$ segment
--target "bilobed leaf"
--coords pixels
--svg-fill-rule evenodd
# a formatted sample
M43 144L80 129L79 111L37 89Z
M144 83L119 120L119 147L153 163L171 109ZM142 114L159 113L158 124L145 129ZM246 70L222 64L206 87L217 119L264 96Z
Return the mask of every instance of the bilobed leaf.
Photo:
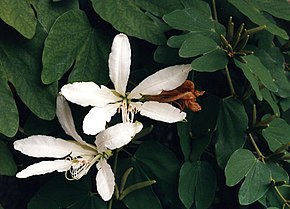
M263 65L269 70L272 76L275 81L275 83L279 88L277 94L282 97L285 98L290 96L290 83L286 76L284 68L285 59L282 53L278 47L273 47L265 51L260 49L255 52L256 56L258 56Z
M184 163L180 171L179 182L179 186L178 190L179 192L179 196L182 202L186 208L190 208L194 204L197 209L204 209L208 208L211 204L214 198L215 191L216 185L216 180L215 173L211 166L207 162L198 161L193 163L188 162Z
M17 167L13 159L12 155L5 144L4 143L0 141L0 175L4 175L13 176L16 174L17 168Z
M211 10L207 3L200 1L197 2L201 2L195 7L183 9L176 10L170 13L163 16L163 20L173 28L176 29L185 31L192 35L200 34L205 36L210 37L215 40L219 40L219 35L216 30L216 26L217 26L211 16Z
M165 37L160 27L156 24L138 7L134 1L126 0L106 0L108 1L91 0L93 5L94 10L106 21L113 25L113 27L119 31L138 38L143 39L151 43L161 45L165 43L166 41Z
M246 0L248 1L232 0L227 0L232 4L241 12L245 15L252 21L258 25L266 25L266 29L270 32L275 35L277 35L285 39L289 39L286 31L276 25L273 21L269 20L265 15L263 11L265 8L261 7L261 4L268 4L268 0L267 3L261 1L257 4L253 3L256 1L252 1ZM276 5L277 1L273 0L269 1ZM280 7L281 6L281 2L284 0L279 0ZM276 10L278 11L274 13L280 13L280 10ZM285 6L287 4L285 0L284 2ZM283 9L286 9L290 6L287 6ZM290 11L287 11L285 15L288 15L286 14ZM273 11L274 9L277 6L273 7Z
M29 54L27 50L14 43L10 40L4 40L0 42L1 64L1 68L6 71L6 84L8 81L12 83L21 99L30 110L39 117L46 120L50 120L54 118L55 114L55 99L57 92L57 84L55 83L51 85L45 85L41 82L39 69L41 69L41 65L40 60L36 59L33 55Z
M247 128L248 124L248 118L243 105L240 101L232 98L223 101L220 107L221 107L219 113L217 123L217 142L215 147L216 153L217 161L220 167L225 167L227 160L231 157L232 153L243 146L245 142L245 132Z
M151 187L146 187L141 189L135 190L136 191L130 193L122 200L126 206L130 209L136 209L134 208L143 209L154 208L158 209L162 209L162 207L160 201L156 195L153 191ZM118 177L118 174L122 176L125 171L126 170L131 167L133 168L133 169L129 176L125 185L125 188L132 185L137 183L140 182L148 180L155 180L152 178L153 179L148 178L148 174L144 172L143 167L138 162L133 159L123 159L118 162L118 170L116 178L117 178L116 182L120 182L120 177Z
M139 166L146 171L147 175L156 180L158 185L167 198L172 199L176 198L177 192L174 190L177 185L178 173L181 165L176 156L173 152L163 145L155 142L147 142L149 143L144 143L139 147L134 156Z
M260 82L268 89L273 92L277 92L278 91L278 87L269 71L261 62L258 57L257 57L253 55L249 55L244 57L247 63L242 63L236 60L237 59L234 60L236 65L241 69L242 69L245 75L249 80L251 82L252 86L255 91L258 98L259 100L263 96L259 94L262 92L260 92L258 83Z
M240 182L248 173L255 164L256 162L256 158L252 153L252 152L246 149L238 149L233 153L228 161L225 169L226 183L229 186L233 186Z
M290 140L289 138L290 128L289 124L284 120L281 118L276 118L270 122L268 127L267 128L262 130L262 134L263 136L266 140L268 144L271 151L274 151L282 145L288 143Z
M273 99L273 95L272 94L268 89L264 88L260 90L262 91L261 92L264 99L270 106L272 109L273 113L277 115L278 116L280 116L280 112L279 107L277 104L277 102Z
M219 48L218 44L214 41L212 39L200 34L196 34L196 35L189 38L184 41L179 51L179 55L182 57L194 57L201 54L205 54L210 52L218 48Z
M47 33L48 33L55 20L64 13L68 11L73 9L77 9L79 7L79 3L77 0L63 1L59 1L56 3L51 2L51 0L41 0L43 1L34 0L32 3L35 8L37 12L37 17L39 22Z
M25 0L17 1L19 0L1 0L0 3L0 18L9 25L13 27L14 28L25 37L29 39L30 39L34 36L36 28L37 21L34 12L29 3L29 1Z
M239 191L238 198L239 196L239 201L241 205L248 205L256 201L266 194L270 187L271 176L269 175L271 174L269 169L266 164L258 160L257 160L255 164L250 170L246 176L246 177Z
M191 144L192 140L190 134L191 128L190 130L190 125L187 121L187 123L177 123L177 127L181 149L183 153L185 161L187 161L189 158L191 151Z
M108 79L108 73L107 60L109 47L107 44L108 42L104 36L98 34L99 32L95 31L90 25L89 21L86 16L85 13L79 10L70 10L59 17L53 25L46 39L42 58L43 64L42 77L42 81L47 84L57 81L63 76L63 74L71 68L75 61L75 64L69 78L69 82L78 81L93 81L99 83L106 83Z
M84 177L80 180L76 181L68 181L63 175L59 175L53 178L45 184L31 200L28 204L28 209L40 209L38 208L47 209L51 209L66 208L75 209L80 208L93 209L97 208L94 206L98 205L98 208L102 209L106 209L106 205L99 197L90 195L91 191L91 183L88 178ZM84 207L85 204L88 207Z
M221 48L219 48L217 49L205 54L204 55L197 58L192 61L191 66L193 70L201 72L214 72L218 70L224 69L228 62L228 60L227 56Z

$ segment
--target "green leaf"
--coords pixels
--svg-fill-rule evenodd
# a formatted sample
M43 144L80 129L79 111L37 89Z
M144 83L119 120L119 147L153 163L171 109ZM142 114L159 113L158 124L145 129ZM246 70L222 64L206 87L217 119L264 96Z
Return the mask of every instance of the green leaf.
M16 174L17 168L17 167L13 159L13 157L12 155L5 144L3 143L5 142L0 141L0 175L4 175L13 176Z
M271 173L271 178L275 180L276 181L286 181L286 183L289 183L289 176L286 170L278 164L276 163L268 163L266 164L269 168Z
M56 19L64 13L70 10L79 8L79 4L78 0L63 1L55 3L52 3L51 0L43 0L39 1L37 0L33 0L32 4L35 8L37 13L37 17L39 22L47 33L48 33Z
M218 117L217 124L217 142L215 146L217 161L220 167L225 167L227 161L230 157L234 151L240 148L244 145L245 141L245 132L247 128L248 124L248 118L243 105L240 101L232 98L222 101Z
M261 92L264 99L270 106L272 108L273 114L278 115L276 116L280 116L280 112L278 104L277 106L277 101L275 101L271 92L267 89L263 88L262 90L261 88Z
M7 80L8 80L5 70L1 61L0 62L0 99L1 97L0 104L0 113L1 117L0 122L0 132L9 137L11 137L15 135L18 129L19 120L18 117L18 113L16 105L14 100L13 95L10 90ZM2 54L0 51L0 60L2 60Z
M211 204L214 198L216 185L216 180L215 173L211 166L207 162L197 161L199 162L192 163L188 162L184 163L180 171L179 183L179 187L178 189L180 198L186 208L191 208L194 202L197 209L204 209L208 208Z
M141 166L151 178L156 180L157 184L168 199L175 199L177 194L175 188L177 185L178 174L180 167L180 163L173 152L163 145L155 142L147 142L149 143L144 143L139 147L134 156L139 166Z
M262 162L258 160L257 159L255 164L248 173L239 191L238 198L239 196L239 201L241 205L248 205L263 197L270 187L270 177L271 179L269 167Z
M163 46L158 46L154 53L154 61L156 61L156 62L168 65L174 65L177 63L185 63L189 62L187 60L180 57L178 53L178 49L172 48L166 45L161 45Z
M108 73L107 60L109 52L109 47L108 42L105 37L91 27L89 21L86 16L85 13L79 10L72 10L65 13L56 20L49 33L45 43L42 59L43 63L42 77L42 81L47 84L54 82L60 79L66 71L68 71L74 63L73 69L69 77L69 82L80 81L93 81L97 83L107 83L108 79Z
M183 9L176 10L168 14L163 16L163 20L174 29L182 30L190 33L186 34L186 36L189 36L199 34L209 37L217 41L219 41L219 32L223 31L223 27L221 30L221 26L216 24L216 22L212 19L211 10L208 4L204 2L200 1L195 1L195 7Z
M289 2L282 0L267 0L267 2L266 2L263 0L256 0L251 2L255 5L255 7L262 11L264 11L276 17L286 20L290 21L290 7Z
M30 39L34 36L36 28L37 22L34 12L29 3L27 0L20 0L22 1L14 0L1 0L0 3L0 18L9 25L13 27L14 28L25 37L29 39Z
M128 194L122 201L123 201L126 206L130 209L136 209L134 208L143 209L154 208L158 209L162 209L161 203L156 195L153 191L151 187L146 187L141 189L140 189ZM131 185L144 181L149 180L148 175L143 169L142 165L140 165L137 160L136 162L133 157L132 159L124 159L119 161L118 164L117 180L118 178L117 182L120 182L121 177L126 170L131 167L133 167L133 171L130 174L127 180L125 187L126 188Z
M181 123L177 123L177 127L179 138L179 140L182 152L184 156L184 160L186 161L190 159L189 158L191 151L191 142L192 140L190 134L191 129L190 128L190 123L188 122L179 122Z
M238 61L235 58L235 64L241 69L242 69L245 75L249 80L251 82L252 86L255 91L258 98L259 99L261 99L260 91L259 88L258 83L255 79L259 81L267 88L271 91L276 92L278 91L278 88L275 82L268 69L263 65L259 59L259 58L254 55L250 55L244 57L247 63L242 63ZM250 75L253 74L253 76Z
M52 120L55 116L55 99L57 92L57 84L55 83L49 86L45 85L41 82L39 69L41 68L41 61L35 57L33 51L28 50L28 48L22 48L18 42L3 38L0 41L0 66L1 84L2 87L0 91L4 98L5 104L0 105L6 109L1 109L1 111L5 111L1 120L3 127L1 125L1 132L6 135L11 137L15 134L18 128L18 118L14 101L12 99L12 94L9 92L8 81L11 85L12 91L16 91L16 92L27 107L35 114L39 117L46 120Z
M290 128L289 124L284 120L281 118L276 118L270 122L268 127L267 128L262 130L262 134L263 136L266 140L268 144L271 151L274 151L282 145L288 143L290 140L289 138Z
M39 191L31 200L28 204L28 209L40 209L38 208L47 209L57 209L61 208L76 209L80 208L93 209L97 208L100 209L106 209L106 205L101 199L96 196L92 196L90 188L91 188L91 183L88 178L84 177L80 180L76 181L69 181L65 179L63 175L58 175L57 177L53 178L44 185Z
M221 69L224 69L228 62L228 60L227 56L224 51L220 48L217 49L205 54L204 55L197 58L192 61L191 66L193 70L201 72L214 72Z
M106 21L113 25L115 29L128 35L143 39L149 42L157 45L161 45L165 43L166 39L160 27L153 22L136 4L135 2L128 0L106 0L108 1L91 0L93 5L94 10Z
M153 0L135 0L135 3L141 8L145 10L150 12L155 15L161 17L166 14L177 9L179 9L183 8L181 2L174 0L161 0L157 1Z
M263 11L265 9L262 7L260 7L261 3L255 4L254 2L256 1L252 1L246 0L248 1L233 0L229 0L227 1L234 5L237 9L249 18L250 20L258 25L266 25L266 29L270 32L275 35L277 35L285 39L289 39L286 31L279 27L273 21L269 20ZM272 2L274 5L278 1L272 0L269 1L267 1L267 3L263 2L262 4L267 4L268 2ZM279 0L279 4L280 3L284 0ZM285 8L285 9L289 7L289 5L288 4ZM277 14L279 10L279 14L280 13L279 9L278 11L277 9ZM285 4L287 4L286 2L285 0Z
M229 186L233 186L240 182L248 173L255 164L256 162L256 158L252 153L252 152L246 149L238 149L233 153L228 161L225 169L226 183Z
M283 55L278 47L273 47L265 51L260 49L255 51L255 53L263 64L270 72L272 76L275 81L275 83L279 88L277 94L282 97L285 98L290 96L290 83L286 76L285 72L284 67L285 60Z
M196 34L198 35L192 36L184 41L179 51L179 55L182 57L194 57L201 54L205 54L210 52L214 50L219 48L219 47L216 42L212 40L212 39L200 34Z

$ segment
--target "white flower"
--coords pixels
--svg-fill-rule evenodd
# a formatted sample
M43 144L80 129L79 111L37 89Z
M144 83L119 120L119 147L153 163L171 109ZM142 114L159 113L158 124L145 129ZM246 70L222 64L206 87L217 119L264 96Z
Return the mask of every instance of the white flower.
M131 54L130 44L127 36L123 34L119 34L114 39L109 57L109 75L115 87L115 90L111 90L104 86L99 86L92 82L77 82L63 86L60 93L68 100L74 103L84 106L93 106L93 107L83 120L83 129L85 133L94 135L105 129L106 122L110 121L112 116L119 110L121 110L123 122L132 122L136 112L140 112L140 114L156 120L171 123L184 120L187 114L169 104L150 101L143 102L139 101L143 95L158 95L164 90L172 90L183 84L186 79L191 68L190 65L178 65L165 68L146 78L129 93L126 92L126 88L130 72Z
M57 158L56 160L46 161L42 161L29 166L17 174L16 177L21 178L26 178L30 176L48 173L55 171L67 173L65 178L77 180L87 173L93 164L97 163L98 172L96 177L97 189L104 201L111 199L114 190L115 180L114 175L109 164L107 162L108 157L112 154L111 150L119 148L129 143L134 136L142 129L142 124L138 122L134 123L120 123L109 128L100 133L96 136L95 145L88 144L76 132L70 108L62 96L57 97L57 115L64 131L75 139L70 141L43 135L35 135L24 139L18 140L14 142L14 148L19 151L31 157L42 157Z

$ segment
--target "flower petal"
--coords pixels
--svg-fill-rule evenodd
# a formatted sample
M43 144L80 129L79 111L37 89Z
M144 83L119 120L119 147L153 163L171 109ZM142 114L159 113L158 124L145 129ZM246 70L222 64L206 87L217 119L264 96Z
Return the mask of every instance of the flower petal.
M189 65L174 65L176 66L171 66L163 69L157 72L143 80L140 84L135 87L128 96L129 99L138 99L142 97L142 95L155 95L159 94L164 90L170 90L174 89L183 84L187 77L189 72L191 71L191 66Z
M15 149L29 156L34 157L45 157L60 158L64 157L68 155L74 156L87 155L96 155L96 151L88 147L80 145L80 144L74 141L69 141L58 138L50 137L52 136L39 135L35 135L14 142L14 149Z
M112 116L115 114L119 105L118 103L114 104L109 104L105 106L102 108L96 107L92 108L89 112L85 117L83 123L83 132L89 135L95 135L101 131L102 131L105 129L106 123L110 121Z
M57 97L56 114L61 125L66 134L67 134L71 136L77 141L82 144L86 144L86 142L80 137L76 131L72 115L71 110L68 104L65 100L65 98L61 95L60 95Z
M135 135L141 131L143 127L142 123L141 123L137 121L134 123L130 123L128 122L124 123L120 123L108 128L96 136L95 144L99 147L104 147L104 146L112 150L119 148L129 143Z
M173 106L167 103L161 103L153 101L143 103L141 109L140 114L144 116L146 116L152 119L169 123L172 123L184 120L186 116L186 114L185 112L181 112L180 109L176 108Z
M27 168L16 174L16 177L21 178L26 178L35 175L39 175L53 172L54 171L63 172L69 170L70 166L71 166L71 162L67 160L56 160L52 161L44 161L28 166Z
M111 79L114 84L115 88L116 91L123 96L125 96L127 84L130 72L131 56L131 51L130 44L128 38L125 34L119 34L114 38L113 42L110 55L109 56L109 69L110 71L109 75Z
M98 172L96 177L96 181L97 187L98 192L104 201L106 201L110 200L112 196L114 191L115 181L114 173L113 173L111 168L109 164L106 162L107 161L103 159L99 161L97 165Z
M111 90L104 86L99 87L98 85L93 82L76 82L74 83L65 85L61 88L61 92L60 93L68 100L79 105L84 106L95 106L102 107L106 104L115 102L120 100L120 98L113 94Z

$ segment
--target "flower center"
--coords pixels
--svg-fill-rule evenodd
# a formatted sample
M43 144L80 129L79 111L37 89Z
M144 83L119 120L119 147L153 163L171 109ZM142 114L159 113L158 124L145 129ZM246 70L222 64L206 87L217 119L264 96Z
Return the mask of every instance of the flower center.
M128 122L132 123L134 120L134 115L139 111L140 111L138 107L136 105L132 104L131 100L126 99L128 98L123 98L123 99L120 105L119 109L121 109L122 119L123 122Z

